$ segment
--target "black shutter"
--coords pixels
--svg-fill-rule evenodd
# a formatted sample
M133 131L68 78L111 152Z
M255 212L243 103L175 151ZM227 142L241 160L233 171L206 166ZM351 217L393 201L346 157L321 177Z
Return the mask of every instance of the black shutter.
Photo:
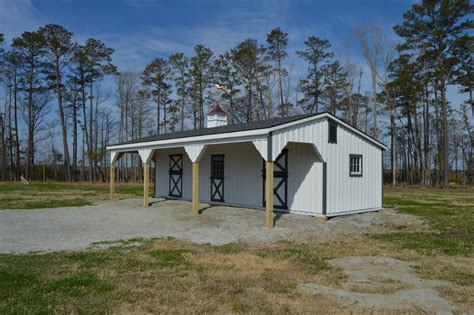
M329 120L328 123L328 143L337 143L337 123L334 122Z

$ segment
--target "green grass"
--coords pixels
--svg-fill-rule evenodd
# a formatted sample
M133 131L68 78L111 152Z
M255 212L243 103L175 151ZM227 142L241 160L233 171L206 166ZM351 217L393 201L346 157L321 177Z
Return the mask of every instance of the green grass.
M434 231L424 232L392 233L372 236L377 239L397 244L400 248L415 250L424 254L437 254L469 256L474 253L474 192L471 188L463 189L453 189L445 190L434 188L407 187L403 188L392 188L387 190L384 205L388 207L393 207L401 212L417 216L427 221Z
M68 259L70 254L54 254L0 255L0 314L42 313L58 313L77 311L84 313L92 311L105 312L110 306L107 300L107 296L115 288L112 283L99 277L93 270L84 270L88 268L74 263Z
M48 208L71 207L79 207L83 206L92 205L92 202L82 198L64 199L61 200L55 199L39 201L25 201L19 202L18 199L10 198L0 198L0 209L35 209Z
M110 291L113 289L113 285L105 281L98 278L96 274L89 272L79 272L61 279L49 283L41 288L45 293L53 292L57 294L73 296L85 296L83 295L102 293Z
M149 253L153 257L156 264L161 267L165 267L174 268L182 266L187 266L189 263L183 255L188 251L181 249L158 249Z

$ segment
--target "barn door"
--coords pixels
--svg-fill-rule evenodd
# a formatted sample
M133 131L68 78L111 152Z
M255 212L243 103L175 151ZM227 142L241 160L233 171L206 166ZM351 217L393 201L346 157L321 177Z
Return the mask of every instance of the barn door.
M177 197L182 198L182 187L183 165L183 158L182 154L176 154L174 155L169 155L169 196L173 197Z
M274 162L274 208L279 209L288 209L287 199L288 183L288 149L284 148L278 156ZM265 199L265 191L266 171L265 162L263 159L262 179L263 177L263 206L265 207L266 200Z
M215 201L222 202L224 201L224 154L215 154L211 156L211 178L210 176L211 184L211 201Z

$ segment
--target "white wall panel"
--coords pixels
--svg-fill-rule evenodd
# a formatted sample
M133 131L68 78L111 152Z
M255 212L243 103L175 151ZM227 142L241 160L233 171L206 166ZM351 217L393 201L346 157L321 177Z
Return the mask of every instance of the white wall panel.
M291 211L315 214L322 214L323 202L323 159L327 164L327 195L326 203L327 215L333 215L382 208L382 150L367 140L338 124L337 144L328 144L328 124L325 117L317 120L296 125L274 132L272 138L274 159L286 145L289 150L288 206ZM200 201L210 203L210 162L212 154L225 154L225 203L253 207L261 207L263 190L262 175L262 159L252 142L209 145L200 160ZM159 149L155 155L157 183L156 196L167 196L169 189L169 154L183 154L183 199L191 199L191 161L182 147L173 149ZM349 177L349 154L361 154L363 158L363 177ZM314 146L319 153L315 153Z
M155 196L163 197L167 197L169 193L169 170L170 164L169 159L169 155L174 154L183 154L183 191L182 191L184 199L191 199L192 193L192 164L184 149L185 148L173 148L171 149L160 149L156 151L155 156L155 174L156 178L155 183Z
M274 157L289 142L297 142L314 143L323 160L327 163L327 215L356 211L382 208L382 150L372 143L338 124L337 144L328 144L328 124L325 117L311 122L295 125L275 132L273 138ZM349 177L349 154L361 154L363 158L363 177ZM311 198L310 194L303 198Z
M262 207L263 190L262 173L263 162L262 157L251 142L208 146L200 161L200 202L210 202L210 162L212 154L225 154L225 159L225 188L224 195L225 203L251 207ZM320 214L322 203L321 169L322 163L314 163L316 156L312 147L308 144L298 144L292 143L288 146L289 153L288 207L291 211ZM183 199L191 199L191 173L192 165L183 148L169 149L158 150L155 156L156 174L156 196L167 197L169 190L169 154L183 154Z

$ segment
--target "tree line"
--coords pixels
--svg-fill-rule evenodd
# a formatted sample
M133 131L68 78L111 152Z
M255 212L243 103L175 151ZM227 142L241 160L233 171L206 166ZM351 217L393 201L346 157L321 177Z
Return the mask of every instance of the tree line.
M474 23L468 18L474 9L466 0L426 0L412 6L403 16L403 23L395 26L393 31L401 38L397 46L378 26L358 27L353 35L364 61L358 61L349 50L336 56L328 40L310 35L296 55L307 67L302 78L295 79L288 46L290 39L288 34L278 27L270 31L263 43L249 37L222 54L215 54L210 48L200 44L194 47L191 56L181 52L155 58L141 70L119 70L112 62L114 50L98 39L91 38L82 43L75 42L72 33L61 25L46 25L33 32L25 32L2 51L0 78L5 91L4 111L1 117L2 180L16 180L22 175L29 179L40 179L46 171L35 163L47 164L58 180L106 180L107 159L104 148L111 143L129 141L150 135L204 127L206 108L218 101L229 113L229 123L234 124L306 113L330 112L379 140L390 140L389 159L391 183L405 182L449 186L450 174L463 182L472 181L474 134L472 123L474 111L472 96L473 38L470 34ZM141 175L139 157L130 156L120 160L119 175L122 180L139 179ZM462 101L450 102L447 95L448 86L456 88ZM114 92L104 89L101 83L107 75L114 79ZM38 144L43 150L41 158L37 158ZM369 90L363 84L366 77L370 80Z

